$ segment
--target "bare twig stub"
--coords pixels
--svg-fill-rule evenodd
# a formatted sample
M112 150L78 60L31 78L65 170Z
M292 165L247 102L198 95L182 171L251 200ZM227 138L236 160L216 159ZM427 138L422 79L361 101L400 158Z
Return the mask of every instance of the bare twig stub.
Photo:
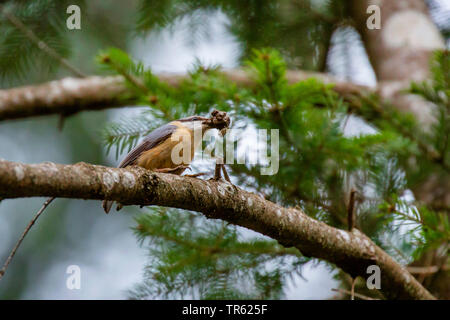
M355 228L350 232L329 226L308 216L299 209L283 207L223 181L206 180L152 172L139 167L132 167L121 169L80 163L72 165L63 165L51 163L35 164L24 164L0 159L0 198L13 198L43 196L102 200L106 198L128 205L155 205L185 209L201 212L208 218L219 219L248 228L277 240L286 247L296 247L305 255L329 261L353 276L368 278L367 267L374 264L378 265L383 275L381 279L381 289L386 297L393 299L435 299L432 295L411 276L407 270L398 264L393 259L366 236Z
M350 193L350 197L349 197L347 217L348 225L348 230L351 231L355 226L355 204L356 190L352 189Z

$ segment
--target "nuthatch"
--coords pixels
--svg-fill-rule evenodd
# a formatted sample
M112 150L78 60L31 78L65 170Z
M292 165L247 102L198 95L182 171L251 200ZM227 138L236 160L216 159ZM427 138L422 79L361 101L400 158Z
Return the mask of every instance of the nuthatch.
M127 155L121 162L118 167L123 168L133 165L139 166L149 170L174 174L181 175L185 170L193 159L196 147L201 143L203 135L209 129L216 129L220 130L222 134L230 125L230 119L224 111L213 110L210 118L199 116L192 116L173 121L156 129L147 135L140 144L130 151ZM179 154L183 159L182 163L175 163L172 158L172 150L180 143L180 139L188 143L190 148L190 154L189 152L183 156L183 148ZM113 201L104 200L102 204L106 213L108 213L113 205ZM194 139L195 134L193 130L198 128L201 129L201 137Z

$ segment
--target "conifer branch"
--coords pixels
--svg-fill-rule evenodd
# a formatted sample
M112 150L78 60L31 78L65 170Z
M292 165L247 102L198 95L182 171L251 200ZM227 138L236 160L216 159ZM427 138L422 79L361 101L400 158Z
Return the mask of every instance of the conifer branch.
M71 64L64 58L60 56L57 52L41 39L19 19L11 12L4 10L2 5L0 5L0 12L5 16L7 20L19 30L33 43L41 50L51 57L57 61L64 67L71 72L76 76L82 78L87 76Z
M356 229L351 232L337 229L313 219L298 209L282 207L257 195L232 186L224 181L204 180L167 174L156 173L137 167L122 169L80 163L72 165L63 165L51 163L33 164L23 164L0 159L0 199L43 196L101 200L106 199L112 200L128 205L155 205L185 209L201 212L208 218L219 219L250 229L273 238L286 247L296 247L306 256L322 259L333 263L352 276L367 277L367 266L377 264L381 271L381 289L386 296L392 299L435 299L405 268L398 264L386 253L366 236Z

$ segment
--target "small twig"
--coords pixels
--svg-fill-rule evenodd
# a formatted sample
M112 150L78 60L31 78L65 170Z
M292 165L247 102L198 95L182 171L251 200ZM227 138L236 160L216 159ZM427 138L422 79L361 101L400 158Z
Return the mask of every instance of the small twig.
M2 12L9 22L19 30L32 42L41 50L51 57L57 60L60 64L73 73L78 77L83 78L87 76L72 65L52 48L50 47L43 41L30 29L25 25L11 12L3 10L3 6L0 5L0 12Z
M411 274L431 274L435 273L439 271L439 267L437 266L420 267L408 266L407 269Z
M381 299L373 298L357 293L353 293L355 297L357 297L362 300L379 300ZM344 289L332 288L331 290L335 292L343 293L344 294L351 295L352 293L353 292Z
M53 197L46 200L41 208L27 226L8 257L3 267L0 271L0 280L1 280L5 273L7 268L25 237L31 228L39 217L47 207L55 198L56 197Z
M225 180L229 182L230 183L232 183L227 171L225 167L225 164L222 164L222 170Z
M350 231L352 230L355 224L355 216L354 212L355 204L355 200L356 190L352 189L350 193L350 195L348 207L348 216L347 214L348 230Z
M399 248L395 246L389 237L386 237L385 240L390 247L403 259L405 260L403 261L408 261L409 259L409 257L404 254Z
M429 224L427 224L421 219L416 218L406 213L400 211L394 208L392 212L402 217L406 220L409 220L415 223L426 226L428 228L435 231L440 232L440 230L434 226Z
M356 277L352 279L351 290L351 300L354 300L355 295L355 291Z

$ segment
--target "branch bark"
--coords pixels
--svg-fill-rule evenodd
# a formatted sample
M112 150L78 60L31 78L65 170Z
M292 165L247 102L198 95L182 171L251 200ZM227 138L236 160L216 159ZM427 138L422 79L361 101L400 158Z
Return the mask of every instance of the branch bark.
M20 87L11 89L0 90L0 121L53 114L57 114L67 116L82 111L122 107L132 104L134 92L126 86L124 78L120 76L108 77L91 76L83 79L75 78L66 78L37 85ZM327 74L301 71L287 71L287 81L291 84L314 77L326 83L331 83L335 84L334 90L343 97L347 97L356 93L360 95L374 90L364 86L339 81ZM228 79L240 86L251 87L255 84L251 76L242 70L236 69L222 72ZM188 76L180 74L160 74L159 79L173 87L177 87L181 82L186 80Z
M39 196L102 200L106 198L128 205L155 205L178 208L202 212L207 218L220 219L258 232L277 240L286 247L297 247L304 255L326 260L336 265L354 277L359 276L367 278L367 266L377 264L381 271L381 290L389 299L435 299L432 295L416 281L414 277L367 237L356 229L351 232L337 229L311 218L298 209L282 207L255 194L236 188L223 181L208 181L168 174L155 173L136 166L124 169L111 168L83 163L68 165L55 164L50 162L39 164L23 164L0 159L0 198L34 197Z
M66 78L32 86L27 86L4 90L0 90L0 120L17 119L43 115L56 114L67 116L85 110L97 110L125 105L126 101L118 98L127 91L122 77L100 77L94 76L86 78Z

